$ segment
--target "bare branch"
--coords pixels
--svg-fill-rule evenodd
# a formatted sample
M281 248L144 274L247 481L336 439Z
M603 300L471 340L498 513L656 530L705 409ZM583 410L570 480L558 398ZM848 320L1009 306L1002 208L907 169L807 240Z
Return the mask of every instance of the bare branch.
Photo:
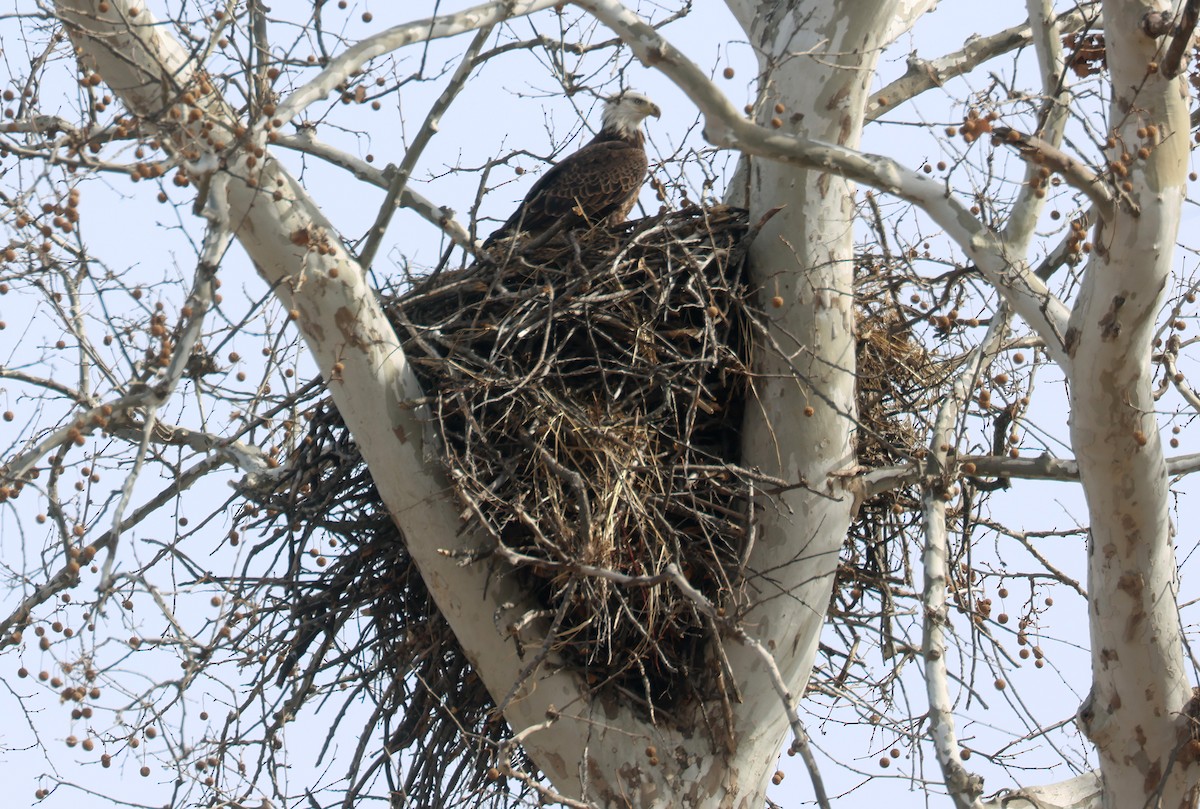
M1193 39L1197 21L1200 16L1200 0L1186 0L1180 13L1178 24L1173 34L1161 66L1164 75L1170 78L1177 76L1184 66L1184 55Z
M940 409L932 435L929 457L930 476L925 484L922 500L926 546L923 557L925 572L923 596L924 611L922 652L926 665L926 687L929 704L931 734L947 788L956 806L965 809L978 806L978 799L983 790L983 778L966 770L955 730L953 703L949 693L944 632L949 623L949 611L947 599L949 549L946 512L947 502L952 496L952 479L946 478L948 449L955 445L960 411L968 401L976 380L982 376L1000 348L1008 326L1008 315L1002 310L993 320L987 334L973 357L957 375L951 392Z
M1061 145L1069 113L1070 90L1065 86L1066 77L1060 34L1061 28L1055 18L1052 0L1027 0L1026 4L1032 24L1033 38L1042 84L1042 102L1037 131L1041 140L1051 147L1057 148ZM1040 215L1045 206L1044 176L1041 167L1032 160L1026 168L1025 181L1014 204L1003 232L1004 239L1012 246L1015 253L1026 255Z
M1167 345L1161 355L1164 368L1168 379L1183 398L1194 410L1200 413L1200 395L1195 392L1183 374L1179 372L1177 363L1179 348L1179 342L1177 337L1168 338Z
M350 154L335 148L317 139L311 129L303 128L295 135L278 134L274 142L279 146L315 156L347 170L356 178L381 188L389 188L391 175L386 169L381 170ZM474 248L466 228L455 219L453 210L445 206L440 206L405 185L400 192L398 204L415 211L424 219L442 230L458 245L466 249Z
M1092 202L1100 216L1106 221L1111 221L1119 201L1126 205L1127 209L1136 215L1140 211L1135 201L1127 194L1109 187L1105 180L1079 161L1038 137L1025 134L1009 127L995 127L994 132L1000 142L1015 147L1024 159L1034 166L1042 165L1052 171L1059 173L1067 183L1086 194Z
M1105 806L1103 785L1098 772L1088 772L1076 777L1054 784L1010 790L1006 789L979 802L980 809L1101 809Z
M214 302L216 271L233 238L228 221L228 211L224 204L225 176L221 175L213 179L205 215L209 220L193 289L185 309L185 321L171 359L154 389L154 401L146 410L142 437L133 465L123 484L120 498L113 511L111 537L102 571L100 589L107 589L110 583L125 510L130 501L152 439L157 419L157 409L168 401L185 372L200 337L206 315Z
M973 36L962 49L935 59L926 60L914 55L909 58L905 75L893 81L872 96L866 111L866 120L874 120L888 113L897 106L934 87L940 87L954 77L966 74L996 57L1033 43L1034 31L1027 22L987 36ZM1065 31L1072 31L1090 23L1094 19L1099 3L1088 2L1058 16L1054 22Z
M307 107L334 92L341 83L371 60L411 44L429 41L492 26L511 18L525 16L556 5L557 0L495 0L456 12L399 25L357 42L329 62L319 75L293 92L277 109L276 116L284 121L290 121L300 115Z
M395 210L397 200L401 198L417 162L435 133L440 129L441 118L464 87L468 78L476 66L478 55L491 33L493 26L487 25L478 30L446 87L431 107L423 123L401 162L392 174L385 199L357 260L365 268L371 268L377 250Z
M865 154L849 148L777 133L746 120L700 68L617 0L573 0L622 36L644 63L663 72L697 104L705 118L704 137L717 146L812 169L828 171L887 192L918 205L953 238L1020 315L1046 341L1047 350L1064 369L1071 363L1064 344L1069 312L1023 262L1010 255L1008 245L978 221L963 204L945 194L943 186L883 156Z

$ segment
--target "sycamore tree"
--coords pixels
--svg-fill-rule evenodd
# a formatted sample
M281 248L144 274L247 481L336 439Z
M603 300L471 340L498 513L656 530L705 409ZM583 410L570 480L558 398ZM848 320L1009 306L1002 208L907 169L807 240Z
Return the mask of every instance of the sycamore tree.
M1187 214L1196 2L1026 0L1002 9L946 0L726 0L727 9L611 0L493 0L478 4L87 0L19 1L2 15L4 120L0 125L0 404L3 411L0 656L7 687L5 757L22 764L10 787L50 806L104 795L142 805L282 806L391 805L762 806L765 801L855 806L859 787L966 807L1194 807L1200 771L1200 698L1193 697L1179 563L1195 547L1179 523L1196 457L1177 452L1200 402L1187 379L1196 290ZM749 393L735 429L738 467L752 485L733 511L735 564L723 590L673 562L646 576L597 562L530 560L474 518L459 481L440 459L432 403L387 302L430 269L496 262L476 246L528 188L526 177L578 143L602 96L629 87L652 92L666 114L650 128L652 175L641 213L730 210L745 227ZM291 512L262 495L305 463L306 427L321 400L347 433L413 581L414 602L320 614L298 608L286 582L350 594L367 580L338 578L360 525L335 525L301 508L311 489L296 488ZM622 679L563 650L567 605L598 582L622 604L668 592L705 627L692 649L714 688L675 694L687 680L665 656L627 650ZM1074 517L1043 507L1066 487L1083 499ZM561 608L521 568L567 586ZM555 459L543 461L577 495L585 481ZM783 752L797 754L805 772L784 784ZM573 521L604 522L579 494ZM360 664L391 643L390 668ZM276 620L307 640L280 640ZM968 19L966 44L947 41ZM314 655L336 666L294 666Z

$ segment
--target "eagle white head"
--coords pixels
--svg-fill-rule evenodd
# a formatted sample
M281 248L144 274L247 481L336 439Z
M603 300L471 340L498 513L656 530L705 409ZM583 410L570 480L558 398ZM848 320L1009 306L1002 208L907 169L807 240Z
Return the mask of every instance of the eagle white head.
M622 137L633 137L638 133L642 121L649 116L660 118L661 114L660 108L645 95L632 91L627 91L611 97L606 100L602 118L603 129L617 131Z

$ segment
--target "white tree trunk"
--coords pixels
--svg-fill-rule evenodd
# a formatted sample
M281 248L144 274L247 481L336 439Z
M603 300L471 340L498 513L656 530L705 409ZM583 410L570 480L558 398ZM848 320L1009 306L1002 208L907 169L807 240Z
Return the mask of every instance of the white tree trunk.
M804 694L825 618L840 552L851 518L851 497L841 488L839 474L854 467L855 393L856 389L853 281L853 185L839 176L760 158L748 159L748 199L751 223L773 208L784 206L765 226L751 249L752 272L770 323L771 338L786 356L763 348L756 358L754 396L748 404L743 440L743 462L798 486L759 505L759 533L748 569L771 572L751 580L750 599L759 604L746 615L747 630L770 649L795 699ZM900 4L894 0L874 0L849 4L818 0L789 4L728 1L760 56L759 124L818 141L854 148L859 144L866 100L884 35L900 35L892 26ZM788 727L778 707L755 690L752 679L757 664L747 649L730 649L730 657L746 699L738 744L758 756L774 756Z
M1105 2L1104 9L1108 64L1112 77L1111 121L1116 145L1107 155L1114 163L1143 144L1150 146L1150 157L1130 163L1128 177L1140 216L1122 205L1110 221L1099 223L1093 240L1096 245L1066 339L1070 362L1071 434L1088 503L1091 530L1088 581L1094 683L1090 699L1081 711L1081 726L1099 749L1106 807L1191 806L1194 777L1177 757L1183 720L1180 713L1191 694L1184 667L1176 599L1176 567L1167 498L1167 475L1154 409L1151 356L1156 316L1170 272L1186 185L1190 130L1185 78L1168 80L1148 67L1160 56L1162 42L1142 32L1144 14L1167 7L1165 3ZM1158 130L1156 137L1141 137L1150 126Z

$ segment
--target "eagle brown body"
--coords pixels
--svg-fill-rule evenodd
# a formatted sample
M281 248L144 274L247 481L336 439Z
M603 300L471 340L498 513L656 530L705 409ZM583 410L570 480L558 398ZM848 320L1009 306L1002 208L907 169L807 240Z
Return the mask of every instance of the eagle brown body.
M513 215L484 242L485 247L520 233L541 234L562 223L567 226L578 224L616 224L625 220L637 199L649 168L640 124L646 116L660 117L659 107L639 93L627 92L609 99L605 105L602 129L591 141L547 171L534 185Z

